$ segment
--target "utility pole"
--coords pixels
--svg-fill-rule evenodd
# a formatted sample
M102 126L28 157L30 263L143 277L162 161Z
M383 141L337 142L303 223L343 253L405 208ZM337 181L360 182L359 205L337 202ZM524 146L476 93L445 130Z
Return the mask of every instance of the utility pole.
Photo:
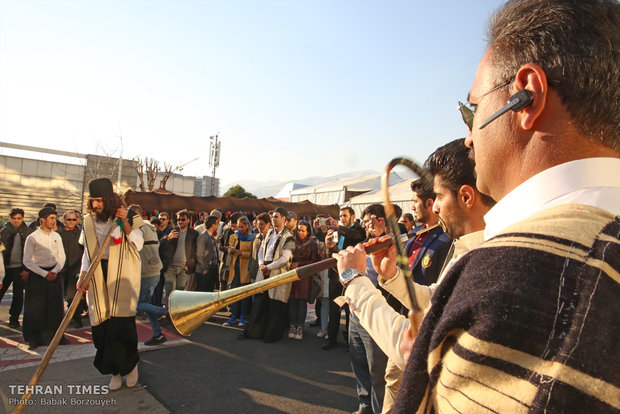
M120 152L118 170L117 185L117 189L118 193L121 193L121 180L122 172L123 158L122 160L123 144L122 135L119 135L121 147Z
M211 181L211 195L217 195L215 187L215 180L216 168L219 167L220 153L221 143L219 140L219 133L214 136L211 136L210 139L209 166L213 167Z

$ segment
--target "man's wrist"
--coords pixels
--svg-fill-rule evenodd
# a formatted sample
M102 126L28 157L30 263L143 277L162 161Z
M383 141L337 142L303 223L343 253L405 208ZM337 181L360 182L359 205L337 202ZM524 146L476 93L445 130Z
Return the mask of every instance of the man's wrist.
M339 279L342 285L346 288L352 280L362 276L365 276L364 272L361 271L353 268L349 268L345 270L339 275Z

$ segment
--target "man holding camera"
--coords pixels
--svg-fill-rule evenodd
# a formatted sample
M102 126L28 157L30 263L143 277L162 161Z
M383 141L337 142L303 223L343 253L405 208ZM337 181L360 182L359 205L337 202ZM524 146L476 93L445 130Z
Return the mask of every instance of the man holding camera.
M350 207L342 207L339 214L340 222L330 217L326 219L327 221L328 230L325 239L325 244L329 253L335 253L361 242L366 238L366 232L360 225L355 223L355 211ZM333 301L337 297L341 295L342 288L338 279L338 273L333 269L329 269L329 318L327 332L328 338L322 346L325 351L336 346L340 320L341 308ZM347 338L349 314L347 308L345 308L346 316L347 320L345 334L345 346L348 347L348 336Z
M165 281L164 288L166 292L166 305L171 292L177 289L182 290L186 288L189 278L194 272L196 264L196 244L198 233L193 229L189 228L189 215L188 211L184 209L177 213L177 226L173 227L169 234L160 240L160 253L162 261Z

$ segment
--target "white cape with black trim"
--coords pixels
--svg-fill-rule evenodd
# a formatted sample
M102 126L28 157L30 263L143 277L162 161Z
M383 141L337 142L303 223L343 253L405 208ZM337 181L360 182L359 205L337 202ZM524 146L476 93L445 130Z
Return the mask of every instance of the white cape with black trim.
M109 249L107 283L104 279L100 263L98 265L90 282L87 294L90 322L92 326L98 325L112 317L135 317L140 288L141 274L141 261L138 250L128 241L125 233L121 231L122 243L118 244L111 243ZM84 220L85 245L92 263L99 246L95 228L93 215L85 215ZM143 226L142 218L136 214L133 218L132 228L137 229Z

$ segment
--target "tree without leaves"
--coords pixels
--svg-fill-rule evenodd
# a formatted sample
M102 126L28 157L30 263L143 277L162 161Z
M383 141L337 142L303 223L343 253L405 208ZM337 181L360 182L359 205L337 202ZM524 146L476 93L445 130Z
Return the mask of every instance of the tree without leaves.
M143 159L136 159L136 163L135 167L138 177L139 181L140 191L145 192L146 190L144 180L144 164L142 160Z
M137 158L135 160L137 163L135 168L140 182L139 181L140 190L144 192L145 191L153 191L157 175L160 170L158 163L158 161L152 158L147 157L143 159Z
M226 197L228 196L236 198L242 198L247 197L253 199L254 199L258 198L254 195L246 191L243 187L239 185L236 185L230 188L229 188L223 196Z
M164 163L164 174L160 182L160 187L158 187L162 190L166 190L166 184L171 175L173 171L173 169L172 165L165 162Z
M150 192L154 190L154 188L157 175L160 170L158 163L159 162L152 158L145 158L146 168L147 186Z

